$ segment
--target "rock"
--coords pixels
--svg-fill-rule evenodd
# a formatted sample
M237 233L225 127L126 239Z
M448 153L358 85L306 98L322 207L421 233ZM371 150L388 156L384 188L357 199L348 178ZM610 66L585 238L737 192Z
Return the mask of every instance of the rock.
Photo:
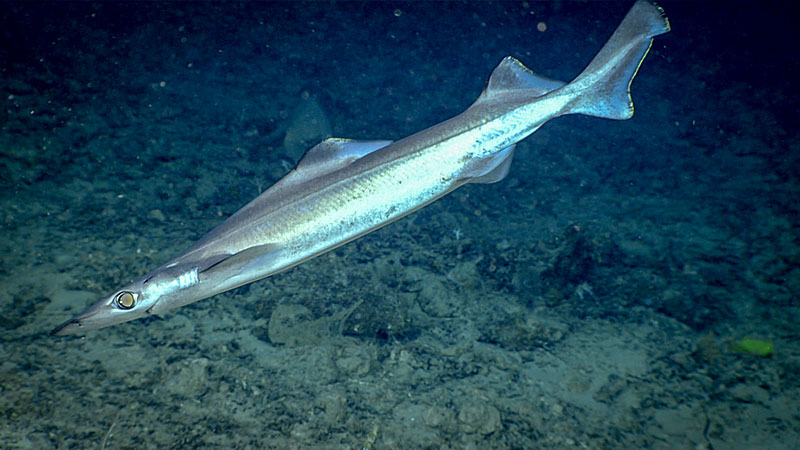
M766 403L769 399L769 392L758 386L744 384L740 383L731 388L729 391L734 400L747 403Z
M304 341L301 331L305 328L303 325L311 321L311 314L309 309L299 305L277 305L273 311L268 326L268 335L271 342L275 344L282 344L292 346L301 345Z
M448 272L447 277L452 281L465 288L476 288L480 283L481 278L476 264L480 261L479 257L476 261L466 261L458 264Z
M486 329L484 337L487 341L497 343L506 348L518 350L529 350L544 345L561 341L567 335L569 328L566 324L551 318L543 317L537 314L531 314L521 317L511 314L501 318Z
M702 432L705 422L700 410L691 407L686 405L681 405L674 409L666 409L656 410L653 415L654 422L658 424L663 432L672 436L678 436L686 438L693 442L701 442L702 438Z
M343 422L346 418L348 409L347 408L347 400L345 394L339 391L331 391L321 395L314 401L314 407L322 411L321 416L325 424L337 425Z
M424 423L430 427L437 428L445 432L451 433L455 431L457 426L456 417L454 411L450 409L438 406L430 406L425 412L423 418Z
M461 430L466 433L477 433L485 435L498 431L501 427L500 412L495 407L484 402L472 402L463 406L459 411L457 418L460 424Z
M159 209L153 209L148 213L147 217L151 219L155 220L159 222L163 222L167 219L166 218L163 212Z
M388 448L435 448L441 445L441 440L436 431L430 427L425 425L423 418L427 410L424 405L412 403L407 401L394 407L392 420L386 424L383 443ZM402 441L394 443L394 439L399 439Z
M335 361L336 368L349 376L362 376L368 374L371 368L373 359L375 358L374 352L370 351L370 348L356 345L343 348L340 355Z
M449 289L442 281L435 279L429 279L423 283L421 292L418 301L420 308L427 314L433 317L442 318L455 317L462 304L461 300L453 289Z
M205 358L198 358L183 363L183 367L164 384L164 388L171 393L182 397L191 398L198 396L205 391L208 375L209 360Z
M342 329L346 320L364 300L360 300L347 309L332 315L314 319L309 309L301 305L278 305L273 311L268 326L268 337L272 343L290 346L323 344L329 342L334 338L342 336Z

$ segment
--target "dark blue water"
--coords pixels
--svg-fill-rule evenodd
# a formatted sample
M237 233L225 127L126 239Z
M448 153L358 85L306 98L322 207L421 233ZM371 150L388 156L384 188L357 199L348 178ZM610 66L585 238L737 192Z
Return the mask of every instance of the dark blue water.
M467 186L415 214L294 270L169 313L71 338L48 337L46 331L120 286L170 259L284 175L306 149L327 136L369 140L402 138L461 112L480 94L493 67L510 54L540 75L568 82L584 68L625 15L630 2L315 2L311 3L11 2L0 7L0 226L0 326L0 448L27 448L798 448L797 322L800 273L798 98L797 15L788 4L767 2L664 2L673 31L657 37L632 86L636 116L623 122L576 116L558 118L518 145L510 176L498 184Z

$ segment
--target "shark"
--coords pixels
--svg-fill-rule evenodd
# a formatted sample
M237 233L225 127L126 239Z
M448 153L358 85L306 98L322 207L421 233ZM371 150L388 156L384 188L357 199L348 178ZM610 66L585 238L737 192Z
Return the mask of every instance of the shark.
M460 114L400 140L361 141L336 138L326 139L307 151L293 170L173 259L124 286L53 329L51 335L69 335L107 327L180 307L282 272L402 218L469 183L497 183L508 175L517 143L534 133L550 119L572 113L619 120L632 118L634 110L629 88L652 45L654 37L668 32L671 26L662 8L647 0L640 0L635 3L611 36L582 72L567 84L537 75L514 57L505 57L493 71L482 94Z

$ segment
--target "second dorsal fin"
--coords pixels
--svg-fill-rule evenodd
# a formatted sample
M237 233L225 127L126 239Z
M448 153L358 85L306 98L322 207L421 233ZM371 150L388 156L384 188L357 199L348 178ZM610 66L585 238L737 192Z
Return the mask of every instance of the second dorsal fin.
M478 98L473 105L513 91L525 91L532 93L536 96L544 95L565 85L563 82L550 79L537 75L514 57L508 56L502 60L500 64L495 68L490 77L487 86Z

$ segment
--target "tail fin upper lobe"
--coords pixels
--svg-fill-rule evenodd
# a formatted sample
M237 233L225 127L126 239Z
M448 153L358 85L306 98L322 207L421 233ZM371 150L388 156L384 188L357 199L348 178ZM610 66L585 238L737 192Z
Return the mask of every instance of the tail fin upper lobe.
M611 119L623 120L632 117L634 109L630 93L630 85L651 46L653 37L668 32L670 28L669 22L661 8L648 0L639 0L631 9L613 34L587 67L570 85L579 93L564 113L576 113Z

